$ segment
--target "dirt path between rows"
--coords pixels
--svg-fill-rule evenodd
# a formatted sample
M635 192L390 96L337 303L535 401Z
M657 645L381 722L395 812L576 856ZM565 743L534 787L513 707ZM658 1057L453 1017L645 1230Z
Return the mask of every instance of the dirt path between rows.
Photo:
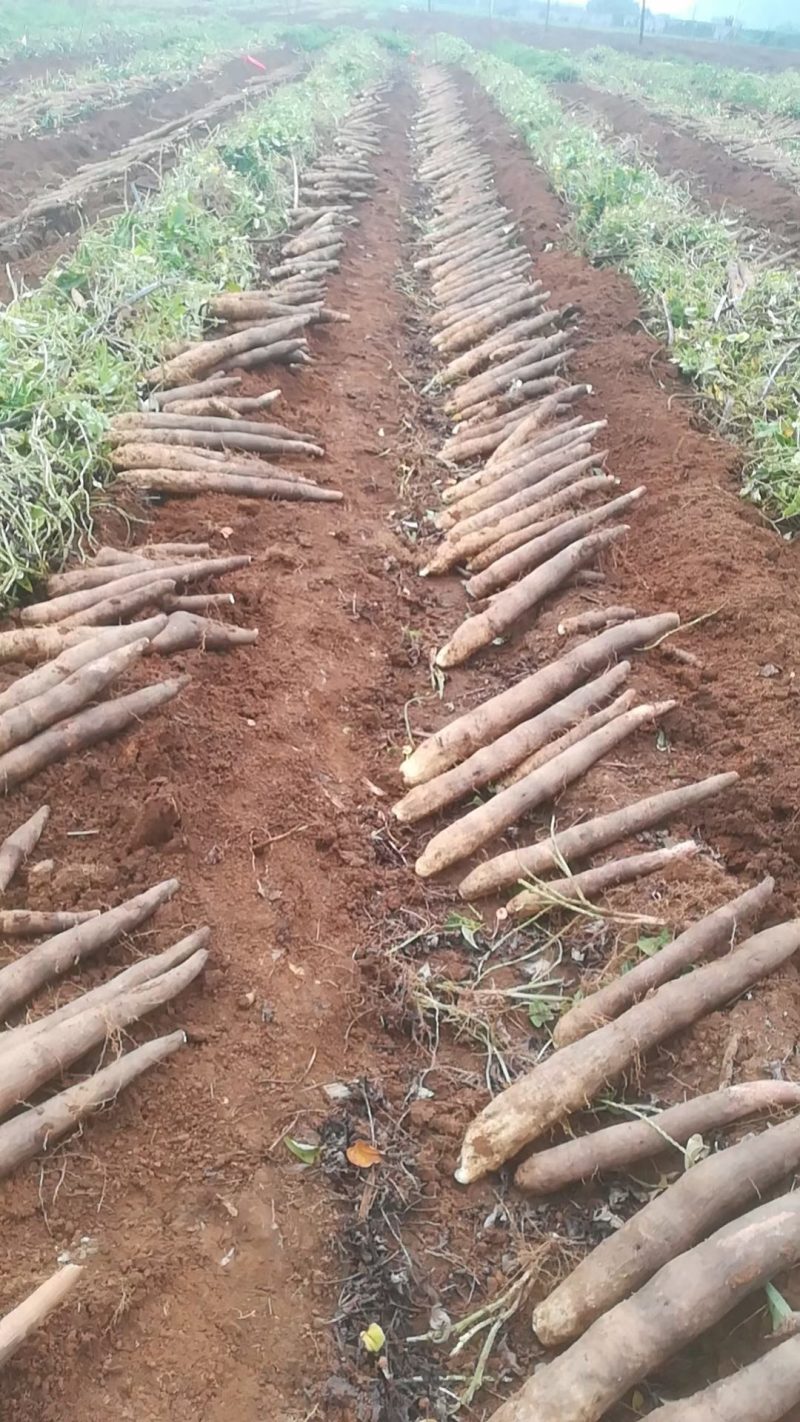
M648 161L664 176L682 178L687 182L695 198L713 210L732 216L738 209L758 232L766 229L792 247L796 247L800 236L800 195L790 186L779 181L757 167L734 157L719 143L695 137L675 126L672 120L654 113L638 100L606 92L591 85L576 82L553 86L553 91L562 101L599 119L617 135L634 139Z
M557 1236L565 1252L597 1238L608 1189L597 1184L545 1203L514 1200L503 1177L461 1191L451 1180L463 1127L486 1098L486 1051L415 1008L414 983L467 980L475 956L451 886L418 882L411 867L428 833L398 829L389 815L403 743L556 655L558 618L593 603L634 602L642 613L676 608L686 620L714 613L679 639L701 666L678 666L663 647L636 661L634 682L646 699L677 696L665 747L643 734L569 790L557 810L562 821L722 769L738 769L742 784L672 833L695 833L706 848L684 883L662 875L614 901L679 923L771 871L779 881L773 917L791 915L798 888L800 763L795 675L800 633L797 550L778 541L737 498L737 451L692 426L686 390L642 327L633 287L573 253L566 212L490 103L462 78L470 115L546 287L581 311L571 378L592 382L586 417L608 416L609 469L649 490L603 589L574 589L534 627L449 677L438 696L427 657L464 613L459 579L418 581L414 545L433 500L439 414L424 389L432 370L425 282L411 275L421 197L411 178L408 133L414 98L404 83L392 88L375 195L361 207L328 302L351 313L351 324L314 330L315 365L283 383L282 419L323 436L326 476L347 495L343 506L241 502L219 497L168 504L154 516L158 538L203 538L255 561L231 580L242 624L260 627L258 647L228 659L190 653L169 663L194 677L175 709L122 740L45 774L0 810L0 837L46 798L54 810L42 849L57 865L34 907L115 902L173 873L182 889L154 926L158 947L202 921L213 927L211 971L168 1015L189 1030L191 1045L63 1147L1 1185L3 1296L19 1298L65 1253L88 1260L80 1311L65 1308L3 1374L0 1397L17 1422L83 1422L112 1410L125 1422L308 1422L317 1414L343 1422L419 1422L437 1380L431 1349L403 1350L404 1337L425 1330L434 1305L458 1317L502 1292L532 1248ZM732 1042L737 1081L781 1065L793 1076L800 1023L798 976L788 971L654 1056L646 1088L668 1101L715 1085L723 1049ZM490 1375L511 1386L536 1358L526 1307L501 1338ZM386 1155L380 1173L361 1175L344 1161L336 1142L373 1133ZM740 1313L706 1343L699 1370L709 1372L743 1345ZM389 1331L389 1378L363 1356L357 1333L373 1320ZM316 1128L326 1145L322 1168L308 1172L285 1148L286 1133L305 1140ZM523 1026L506 1051L538 1052L546 1037ZM346 1111L321 1090L329 1082L350 1084ZM247 382L250 391L276 384L270 373ZM483 1394L487 1410L502 1389L494 1380ZM30 901L23 878L12 904Z
M394 285L399 261L400 213L407 183L406 94L398 91L375 199L365 206L329 295L331 304L350 311L353 324L324 330L312 371L284 379L286 416L294 426L318 428L327 447L326 476L347 493L345 506L250 503L211 498L166 508L156 518L157 537L208 535L220 548L253 553L254 565L233 582L243 622L260 627L259 647L241 658L185 657L194 677L174 716L146 726L126 743L38 779L35 791L1 810L3 832L44 797L54 806L46 850L56 858L60 885L78 886L81 901L120 898L170 874L181 878L181 891L158 925L159 941L171 941L168 926L207 921L213 927L212 968L202 988L175 1009L193 1043L170 1071L152 1078L91 1127L85 1140L1 1187L3 1297L20 1296L63 1249L90 1250L94 1266L79 1315L65 1312L3 1376L2 1395L18 1422L75 1422L107 1412L142 1422L247 1422L309 1415L333 1362L328 1324L342 1271L329 1192L293 1159L280 1140L295 1118L325 1114L319 1083L357 1077L372 1063L360 1046L359 992L353 954L409 875L385 836L386 806L377 791L399 754L386 740L386 725L401 730L400 708L416 680L402 632L414 615L410 558L387 524L396 496L394 449L400 439L403 297ZM91 828L97 837L67 840L69 830Z

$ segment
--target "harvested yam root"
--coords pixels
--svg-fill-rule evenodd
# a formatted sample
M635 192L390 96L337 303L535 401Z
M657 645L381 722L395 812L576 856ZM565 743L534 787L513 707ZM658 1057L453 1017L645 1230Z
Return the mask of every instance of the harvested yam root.
M497 788L505 790L525 779L529 774L585 738L589 734L599 729L636 705L636 691L629 689L614 700L611 704L593 712L554 740L530 754L509 772L497 781Z
M589 1103L603 1087L612 1084L635 1059L779 968L800 948L800 921L792 921L756 935L723 960L702 966L688 977L669 982L617 1019L581 1040L559 1050L496 1097L468 1127L455 1177L462 1183L469 1183L503 1164L552 1125Z
M135 438L138 430L155 432L157 439L162 440L165 431L184 430L213 434L254 434L297 445L300 453L309 448L317 451L320 447L314 435L295 431L284 425L263 421L251 421L237 418L145 412L134 412L112 418L111 428L116 432L126 434L132 430Z
M200 558L210 556L212 551L211 546L206 543L189 544L185 543L147 543L134 548L125 550L106 546L99 548L91 562L98 566L119 563L123 561L147 558L157 559Z
M48 1080L62 1072L98 1043L170 1001L186 988L204 968L209 953L201 949L184 962L155 978L123 991L102 1005L88 1008L69 1020L53 1024L29 1039L23 1039L2 1053L2 1078L0 1082L0 1115L4 1115L14 1106L29 1099L32 1093Z
M467 619L448 642L436 654L435 660L438 667L449 668L460 664L491 643L496 637L505 635L523 616L529 615L580 568L591 562L607 549L620 541L629 531L625 524L588 535L536 568L511 587L497 594L486 611Z
M94 627L78 627L66 629L61 626L22 628L0 634L0 661L20 661L37 662L58 657L66 650L91 640L94 649L108 650L142 638L150 640L166 626L166 614L161 614L125 627L101 629ZM99 656L99 650L93 653Z
M699 851L699 846L691 839L666 848L619 858L574 875L546 881L515 896L497 915L500 922L512 915L530 917L552 908L563 908L569 911L587 903L592 904L609 889L626 884L693 858Z
M141 639L102 655L73 673L51 689L22 703L0 715L0 765L4 753L32 739L55 722L62 721L96 698L115 680L133 666L150 644L147 639Z
M616 1017L666 982L713 954L730 948L742 930L757 922L767 907L774 888L774 879L767 877L759 884L695 923L655 955L636 964L603 987L582 997L558 1022L554 1034L554 1040L560 1046L574 1041ZM518 902L526 896L520 895L507 906L515 912L524 911Z
M131 443L119 447L112 456L111 461L115 468L122 470L166 470L181 473L196 471L201 475L237 475L247 478L273 479L307 485L312 488L318 487L315 481L296 472L258 458L234 460L225 456L210 458L210 451L200 452L193 450L174 449L166 445L148 443L144 444Z
M131 557L131 558L100 566L85 565L62 573L52 575L46 582L46 590L49 596L53 598L69 593L78 592L103 586L108 589L111 584L134 574L149 571L152 577L158 576L152 559Z
M116 446L123 446L149 434L157 436L158 443L165 446L190 447L204 447L212 451L240 450L268 454L311 455L322 458L324 451L320 446L259 434L218 431L206 431L189 428L151 428L132 425L112 432L110 438Z
M209 927L203 927L190 934L162 953L140 959L97 987L70 1000L49 1014L0 1033L0 1054L12 1047L17 1048L23 1039L27 1041L57 1023L75 1017L90 1007L94 1008L112 1000L122 991L158 977L192 957L195 952L208 946L211 937Z
M104 638L108 628L98 633L96 640L88 638L74 647L68 648L53 659L34 671L16 679L0 695L0 718L10 711L60 686L68 676L112 649ZM126 644L124 637L119 645ZM149 639L141 639L147 645ZM127 628L118 630L127 632Z
M179 596L170 596L165 601L165 609L169 612L178 611L202 613L221 606L235 606L235 596L230 593L202 593L193 595Z
M164 468L182 470L214 471L224 466L229 472L240 472L240 464L234 464L224 452L174 446L146 436L140 442L132 440L116 446L110 453L110 462L113 468L120 470L132 468ZM277 467L260 459L253 463L250 472L256 474L263 472L269 474L277 472ZM135 557L140 550L133 550L129 556Z
M595 481L601 477L606 480L606 487L610 487L608 476L601 476L596 472L597 458L590 455L574 461L504 499L459 521L448 536L458 545L468 550L484 548L496 538L501 530L517 528L521 522L543 517L572 499L582 490L588 489L587 478ZM524 513L525 520L518 518ZM574 449L566 452L573 455Z
M591 1251L577 1266L534 1310L533 1326L540 1339L547 1347L558 1347L578 1336L596 1319L642 1285L665 1264L704 1237L723 1220L756 1205L779 1182L792 1176L800 1167L800 1115L782 1124L772 1126L698 1162Z
M686 1101L642 1119L628 1121L573 1138L550 1149L535 1153L522 1163L516 1173L515 1182L521 1190L541 1195L556 1192L573 1183L585 1181L602 1172L617 1172L676 1147L682 1148L694 1136L718 1130L745 1117L800 1106L800 1084L768 1079L730 1087Z
M167 407L170 403L177 401L223 395L239 386L241 382L241 376L220 376L211 377L207 380L165 390L155 390L150 393L149 400L150 404L160 407Z
M572 483L570 477L565 488L543 499L538 499L514 513L470 534L461 534L458 526L444 539L434 555L420 572L420 576L445 573L460 563L467 562L470 570L480 571L497 557L553 526L572 515L572 510L593 494L610 492L616 485L615 478L604 474L593 474Z
M13 1008L26 1001L44 984L115 941L123 934L131 932L152 916L158 908L172 897L178 888L178 880L170 879L85 923L74 927L35 947L22 957L0 968L0 1017L4 1019Z
M191 399L198 394L197 384L206 384L203 394L208 394L207 382L197 382L196 377L218 366L224 366L239 356L257 347L276 343L298 335L309 323L309 317L299 313L265 322L262 326L214 340L204 341L192 346L186 351L148 372L145 378L149 384L165 385L174 391L176 387L181 387L181 398L186 398L186 383L195 385Z
M642 726L659 718L674 707L674 701L659 704L639 706L626 711L533 771L519 782L498 794L443 830L432 839L415 865L416 873L425 877L443 870L467 856L514 824L533 808L554 798L568 785L580 777L603 756Z
M622 808L578 824L535 843L500 855L477 866L459 883L459 895L468 900L489 894L518 882L536 878L546 871L567 863L588 858L612 845L665 822L733 786L739 778L736 772L728 772L685 786L651 796Z
M143 571L134 571L107 584L67 593L44 602L29 605L21 611L21 620L27 624L43 625L55 622L64 623L69 617L87 610L111 598L119 598L130 592L135 592L152 585L154 581L175 580L184 583L202 580L238 570L249 565L251 561L249 556L234 555L225 557L191 560L180 562L155 562Z
M0 909L0 937L33 937L60 932L98 917L101 911L97 910L73 912L67 911L43 911L24 909Z
M531 487L543 484L545 479L572 465L579 464L576 475L591 467L602 463L602 455L594 455L588 442L574 441L563 448L541 455L535 450L531 459L516 466L490 483L469 493L459 489L458 496L435 519L436 527L449 531L454 529L458 537L458 524L466 531L473 526L471 522L480 513L493 522L496 518L494 511L510 498Z
M60 619L59 625L66 629L82 626L96 627L121 621L150 607L159 608L166 598L175 591L177 584L174 579L159 576L157 572L151 571L144 575L148 581L119 595L116 591L116 584L112 584L109 596L97 599L84 609ZM104 590L92 589L93 594Z
M527 717L552 705L593 674L604 671L614 661L658 638L680 624L676 614L662 614L621 625L577 646L556 661L524 678L513 686L451 721L426 740L402 763L401 772L406 784L416 785L430 779L491 742Z
M51 597L70 592L74 592L109 584L138 572L150 571L155 577L167 564L185 560L187 566L196 562L211 551L208 544L188 545L168 545L143 545L140 550L102 550L92 562L66 572L51 576L47 581L46 588ZM204 463L202 468L207 469L208 465Z
M190 677L185 676L149 686L81 712L36 736L0 757L0 792L6 793L44 768L101 741L112 738L177 696L188 685Z
M147 1042L100 1069L87 1079L59 1093L40 1105L21 1112L0 1126L0 1178L6 1176L23 1163L79 1125L89 1114L113 1101L126 1086L150 1068L163 1061L187 1042L184 1031L176 1031L167 1036Z
M623 662L531 718L523 722L449 770L411 789L393 808L394 815L401 823L413 823L489 784L496 783L503 773L533 751L539 750L564 728L577 724L622 687L630 671L630 662Z
M468 559L467 566L470 573L477 574L489 569L495 561L525 544L571 521L577 516L573 502L561 511L553 513L549 518L536 519L518 529L511 534L497 541Z
M777 1346L760 1358L726 1378L683 1400L668 1403L647 1414L656 1422L778 1422L787 1417L800 1399L800 1338L792 1337Z
M4 892L21 866L37 845L50 816L50 806L44 805L4 840L0 845L0 893Z
M227 650L234 646L251 645L258 639L258 629L244 629L220 623L186 611L179 611L170 614L165 627L152 642L152 650L163 656L196 647L209 651Z
M44 1323L47 1318L68 1296L76 1286L82 1273L83 1266L71 1263L64 1265L20 1304L0 1320L0 1369L6 1364L22 1344Z
M344 496L341 492L298 481L227 473L223 467L208 472L153 468L141 469L127 469L119 475L120 482L136 488L163 494L190 495L212 492L246 497L325 502L341 502Z
M504 588L543 564L547 559L578 541L610 519L630 508L645 493L643 488L621 496L591 511L564 522L554 529L528 541L515 550L500 557L482 572L470 578L465 585L469 596L480 598L488 597L500 588Z
M575 1344L538 1371L519 1392L492 1414L492 1422L598 1422L619 1398L681 1348L692 1342L736 1306L737 1302L765 1284L776 1273L795 1264L800 1255L800 1191L763 1205L719 1230L707 1240L669 1262L633 1295L599 1318Z
M636 618L637 614L635 609L624 606L611 606L606 608L590 609L583 613L563 619L558 625L558 633L562 636L568 636L577 633L586 633Z

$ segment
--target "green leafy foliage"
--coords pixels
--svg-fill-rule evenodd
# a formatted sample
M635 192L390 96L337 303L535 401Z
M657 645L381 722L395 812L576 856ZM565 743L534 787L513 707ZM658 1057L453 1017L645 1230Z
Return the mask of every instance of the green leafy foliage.
M54 132L96 111L124 101L142 88L153 86L176 87L202 74L211 72L235 56L276 42L276 30L270 26L244 26L231 20L223 22L209 18L201 28L165 44L139 48L119 58L104 57L89 65L67 72L58 69L26 84L22 95L13 90L0 97L0 134L8 127L32 134L43 131Z
M480 951L475 935L484 929L483 922L457 910L452 910L448 915L444 925L444 932L458 934L473 951Z
M337 32L330 28L315 24L298 24L280 29L277 33L278 41L292 49L308 52L322 50L334 41Z
M321 1144L316 1141L303 1141L287 1135L284 1139L284 1143L289 1152L304 1165L311 1166L317 1164L321 1151Z
M528 1001L528 1016L531 1024L535 1029L540 1029L552 1023L558 1014L557 1004L550 998L534 997Z
M394 30L378 30L373 32L374 37L378 43L390 53L399 55L407 56L413 52L414 42L411 37Z
M524 72L547 82L570 82L579 79L579 68L573 56L551 51L540 50L509 40L500 40L491 45L491 52L507 62L517 64Z
M668 929L664 928L657 935L651 936L640 936L637 941L637 948L639 953L647 957L654 957L670 940L671 935Z
M765 1292L772 1331L779 1331L795 1318L794 1312L788 1302L776 1287L771 1283L766 1283Z
M800 118L800 73L795 69L787 69L778 73L759 73L675 57L667 59L649 59L604 46L598 46L575 58L583 78L645 97L672 103L691 113L696 113L699 104L705 111L729 112L733 108L744 108L758 113Z
M151 0L126 7L110 6L101 0L49 0L40 4L31 4L29 0L4 0L0 13L0 61L32 57L54 58L75 54L88 57L103 55L115 59L138 47L168 51L176 42L197 37L198 23L196 14L156 4ZM202 28L220 39L227 31L229 44L238 24L230 19L218 20L204 16Z

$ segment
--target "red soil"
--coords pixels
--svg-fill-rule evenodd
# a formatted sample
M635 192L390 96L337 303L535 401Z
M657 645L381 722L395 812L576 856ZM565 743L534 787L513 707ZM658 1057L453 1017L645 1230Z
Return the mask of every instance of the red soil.
M670 120L652 113L640 101L612 94L582 83L554 85L554 92L562 99L597 117L616 134L634 137L643 153L660 174L667 176L680 175L689 185L695 197L716 211L740 210L757 230L767 229L784 242L796 247L800 233L800 197L796 190L753 165L734 157L721 145L692 135L674 126Z
M426 729L555 654L558 617L596 600L712 618L677 638L701 659L701 668L678 667L661 648L636 662L635 683L646 696L677 696L665 752L645 735L567 794L562 818L732 767L742 784L685 825L709 846L685 883L660 878L614 901L677 922L771 871L779 881L775 916L793 912L800 861L795 673L800 639L796 550L778 541L738 499L736 449L692 426L688 393L642 328L633 287L566 250L567 214L492 107L465 82L470 112L494 162L499 194L519 219L541 276L557 300L580 307L580 347L570 374L593 385L586 413L609 417L610 467L628 487L643 481L649 494L601 591L571 593L527 632L447 680L443 706L429 684L426 655L453 628L465 605L457 579L418 582L416 553L399 533L398 515L434 506L431 413L419 390L430 372L425 313L414 309L395 279L410 255L409 93L393 91L376 196L362 208L329 297L353 322L314 331L315 365L296 378L273 372L248 387L283 383L287 422L320 432L327 449L324 475L347 494L344 506L267 504L212 497L165 505L153 519L156 538L208 538L216 547L253 554L253 566L225 582L237 593L237 618L262 634L254 650L221 658L194 653L172 659L168 672L189 668L194 680L175 708L121 740L44 774L0 809L0 837L45 799L54 810L40 853L57 861L53 879L30 890L23 874L9 902L61 908L114 902L172 873L182 890L154 926L159 947L201 921L213 926L212 964L203 984L133 1038L185 1024L191 1043L165 1070L144 1080L64 1148L0 1185L3 1220L1 1308L48 1274L61 1250L90 1255L78 1309L67 1306L2 1375L0 1397L17 1422L81 1422L110 1411L137 1422L260 1422L263 1417L425 1417L423 1395L408 1413L390 1407L381 1377L331 1344L342 1282L355 1271L352 1253L340 1254L337 1231L360 1228L369 1213L367 1184L337 1205L322 1174L303 1171L281 1142L331 1114L320 1086L367 1076L386 1093L386 1118L402 1123L423 1201L404 1234L415 1304L391 1344L397 1358L406 1332L422 1332L437 1300L457 1316L498 1291L540 1230L590 1238L599 1188L549 1206L543 1217L511 1203L515 1228L486 1221L497 1200L493 1184L457 1191L451 1176L462 1126L485 1096L477 1055L444 1039L437 1065L408 1039L401 1002L371 996L352 956L440 923L455 901L447 886L421 886L409 866L426 836L397 829L389 815L406 728ZM666 1097L714 1082L723 1046L737 1035L736 1077L755 1076L792 1053L800 1028L798 978L790 971L657 1055L646 1084ZM521 1369L532 1361L527 1310L510 1332ZM442 939L419 950L457 976L464 963ZM332 1394L355 1379L364 1387L361 1404L334 1408ZM716 1340L719 1357L743 1345L726 1328ZM425 1068L432 1101L410 1094ZM393 989L389 960L376 956L385 989ZM132 946L122 945L109 961L128 962Z

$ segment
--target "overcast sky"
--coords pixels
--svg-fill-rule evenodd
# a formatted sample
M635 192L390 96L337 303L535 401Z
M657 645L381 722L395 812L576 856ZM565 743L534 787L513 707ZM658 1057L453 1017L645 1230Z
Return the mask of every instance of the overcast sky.
M768 27L793 19L800 24L800 0L649 0L652 9L657 12L664 12L685 18L695 18L699 20L709 20L731 14L747 25Z
M800 27L800 0L647 0L648 7L657 14L666 13L677 17L702 21L718 20L731 15L743 24L755 28L768 28L791 22Z

